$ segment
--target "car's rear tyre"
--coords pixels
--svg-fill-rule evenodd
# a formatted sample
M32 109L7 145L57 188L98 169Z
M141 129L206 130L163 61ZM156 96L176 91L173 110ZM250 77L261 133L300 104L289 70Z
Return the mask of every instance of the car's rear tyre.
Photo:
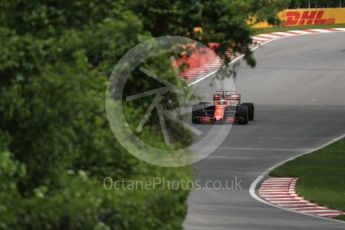
M242 104L238 106L237 115L238 120L239 118L239 124L247 124L248 122L248 107L245 105Z
M248 119L249 121L253 121L254 120L255 112L255 108L253 103L242 103L242 105L246 105L248 108Z
M200 122L197 118L197 116L200 116L202 112L201 106L199 105L193 105L192 112L192 123L195 124L199 124Z

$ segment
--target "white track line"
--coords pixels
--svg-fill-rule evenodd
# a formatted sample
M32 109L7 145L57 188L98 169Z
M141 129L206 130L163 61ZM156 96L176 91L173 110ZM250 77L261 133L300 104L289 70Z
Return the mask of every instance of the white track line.
M303 30L292 30L289 32L300 34L311 34L313 33Z
M296 34L288 32L274 32L270 34L272 34L282 36L296 36Z
M323 29L310 29L310 31L321 33L331 33L334 31Z
M272 34L263 34L255 36L257 38L269 39L273 39L281 37L281 36L276 35Z

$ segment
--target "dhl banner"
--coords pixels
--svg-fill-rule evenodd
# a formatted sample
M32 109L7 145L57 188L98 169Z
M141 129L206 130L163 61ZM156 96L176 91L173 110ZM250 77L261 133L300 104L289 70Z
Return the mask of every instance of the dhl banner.
M317 8L315 9L290 9L279 12L278 15L284 26L296 26L309 25L332 24L336 24L345 23L345 8ZM260 28L273 27L266 22L262 22L251 25L254 28Z

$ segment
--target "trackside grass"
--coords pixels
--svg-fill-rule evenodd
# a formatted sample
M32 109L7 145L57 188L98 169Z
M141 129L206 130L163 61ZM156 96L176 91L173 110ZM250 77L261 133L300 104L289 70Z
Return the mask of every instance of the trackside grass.
M341 215L343 216L339 216L337 219L345 221L345 215Z
M270 176L283 177L299 177L296 188L298 194L313 202L327 207L345 211L345 138L339 141L322 149L295 159L286 163L283 165L273 170L270 174ZM342 215L337 218L345 221L345 215Z
M323 25L313 25L297 26L279 27L266 28L258 29L253 29L253 35L263 34L266 33L281 32L293 30L301 30L312 29L316 29L335 28L345 28L345 24L327 24Z

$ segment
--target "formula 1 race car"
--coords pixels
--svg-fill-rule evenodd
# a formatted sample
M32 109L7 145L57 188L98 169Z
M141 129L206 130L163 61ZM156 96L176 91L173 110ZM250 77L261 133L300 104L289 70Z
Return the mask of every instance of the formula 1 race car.
M197 123L233 123L246 124L250 121L254 120L254 103L241 103L241 95L234 91L217 91L213 96L213 102L201 102L197 105L193 105L192 114L192 123L196 124Z

